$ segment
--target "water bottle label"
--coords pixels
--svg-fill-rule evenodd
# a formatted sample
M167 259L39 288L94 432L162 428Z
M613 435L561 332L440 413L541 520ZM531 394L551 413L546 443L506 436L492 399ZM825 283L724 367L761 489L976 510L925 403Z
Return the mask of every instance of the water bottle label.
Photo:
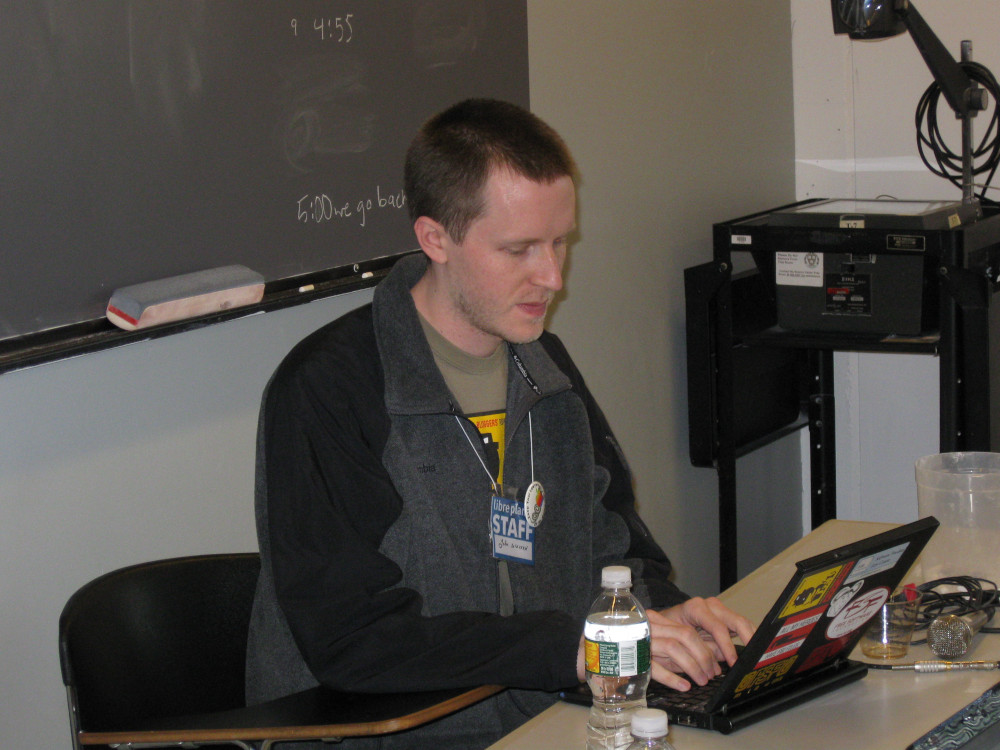
M610 642L585 640L586 671L601 676L628 677L644 673L650 669L650 640L648 637L635 641Z

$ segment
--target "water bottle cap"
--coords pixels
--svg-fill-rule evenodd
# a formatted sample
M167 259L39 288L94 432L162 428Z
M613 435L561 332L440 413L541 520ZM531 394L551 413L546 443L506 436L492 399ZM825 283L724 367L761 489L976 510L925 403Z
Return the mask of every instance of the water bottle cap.
M603 568L602 573L602 588L619 588L631 586L631 569L626 566L608 566Z
M635 711L632 716L631 732L635 737L649 738L665 736L668 732L668 717L665 711L660 709L644 708Z

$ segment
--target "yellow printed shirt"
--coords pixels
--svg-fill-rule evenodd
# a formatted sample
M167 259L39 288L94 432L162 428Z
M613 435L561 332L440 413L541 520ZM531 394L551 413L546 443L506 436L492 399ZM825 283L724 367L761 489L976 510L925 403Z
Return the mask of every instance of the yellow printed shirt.
M468 415L468 417L476 427L481 436L486 457L486 464L491 475L500 486L503 482L503 476L506 411Z

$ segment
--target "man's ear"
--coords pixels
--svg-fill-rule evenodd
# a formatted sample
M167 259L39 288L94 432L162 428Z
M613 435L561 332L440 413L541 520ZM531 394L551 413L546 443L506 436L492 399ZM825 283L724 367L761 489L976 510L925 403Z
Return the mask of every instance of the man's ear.
M419 246L432 262L445 264L448 259L448 247L450 240L448 233L440 223L426 216L420 216L414 223L414 230Z

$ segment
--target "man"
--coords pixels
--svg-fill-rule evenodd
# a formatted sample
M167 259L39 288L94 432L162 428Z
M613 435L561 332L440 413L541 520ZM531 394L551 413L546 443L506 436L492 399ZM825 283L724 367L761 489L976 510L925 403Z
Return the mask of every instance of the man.
M584 679L582 625L604 566L628 557L637 585L662 612L652 611L654 678L681 690L691 687L678 671L703 684L736 654L729 635L749 638L753 626L714 599L689 599L668 581L670 565L636 514L628 469L603 415L559 340L543 330L548 305L562 285L562 269L575 221L574 165L563 142L547 125L520 107L487 99L462 102L428 121L408 150L405 174L406 195L421 253L401 259L376 290L372 304L352 312L304 340L282 363L268 387L261 414L258 466L258 527L263 565L248 649L248 698L262 701L321 683L343 690L381 692L502 684L512 689L424 728L381 739L379 746L483 747L554 702L551 692Z

